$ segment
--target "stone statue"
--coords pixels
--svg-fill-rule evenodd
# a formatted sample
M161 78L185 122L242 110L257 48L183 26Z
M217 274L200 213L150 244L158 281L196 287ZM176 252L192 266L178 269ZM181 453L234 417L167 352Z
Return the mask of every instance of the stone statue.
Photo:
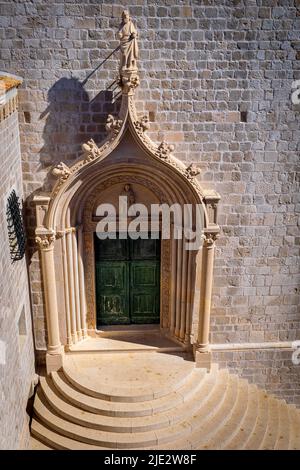
M135 195L133 190L130 184L125 184L125 185L122 192L121 191L121 196L125 196L128 198L128 202L130 206L134 204L135 204Z
M121 57L120 68L120 73L125 72L130 72L137 71L138 48L137 37L137 31L131 19L128 11L124 10L122 14L122 22L118 31L118 35L120 42Z

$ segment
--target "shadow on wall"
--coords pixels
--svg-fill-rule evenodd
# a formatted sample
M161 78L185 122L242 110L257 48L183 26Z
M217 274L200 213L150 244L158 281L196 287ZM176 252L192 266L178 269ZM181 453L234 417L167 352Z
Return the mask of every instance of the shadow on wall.
M106 89L99 92L86 90L91 74L82 82L76 78L62 77L48 91L48 106L39 117L46 120L43 130L43 138L44 144L40 152L40 170L48 170L46 177L41 186L30 194L24 202L25 223L28 240L27 250L30 261L36 247L34 240L36 223L35 216L35 207L33 201L34 196L43 192L51 192L55 179L51 173L51 168L61 161L69 166L73 165L82 153L81 145L90 139L99 144L106 136L105 124L108 114L117 115L120 107L121 97L116 81L112 82Z
M71 164L81 155L81 144L92 138L98 143L105 137L105 124L108 113L117 114L119 107L119 99L113 100L114 88L115 82L112 83L108 89L100 91L94 98L90 99L89 94L85 89L81 81L75 78L60 78L50 89L48 93L48 105L44 112L41 114L40 119L46 118L43 133L44 145L40 152L40 161L42 169L54 165L60 161Z
M39 312L44 311L44 297L41 283L37 274L40 266L35 239L36 217L35 212L34 196L46 192L51 192L55 180L51 173L51 168L61 161L70 166L79 158L82 152L81 145L92 138L98 145L106 135L105 125L108 114L118 115L121 101L121 95L116 81L112 82L109 86L99 92L95 90L95 81L90 81L91 77L116 50L115 50L88 75L83 82L75 78L64 77L58 80L48 91L48 106L39 117L45 121L42 137L44 144L40 152L40 170L46 170L47 175L41 186L30 194L23 203L25 228L27 236L27 264L29 271L29 277L30 289L39 300L32 299L32 309L34 333L40 345L46 340L46 329L44 325L45 338L37 338L41 333L36 328L36 318L45 325L45 317Z

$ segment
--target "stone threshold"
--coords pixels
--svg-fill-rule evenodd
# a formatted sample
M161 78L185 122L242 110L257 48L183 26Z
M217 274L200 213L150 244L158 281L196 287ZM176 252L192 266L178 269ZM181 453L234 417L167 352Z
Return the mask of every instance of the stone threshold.
M109 327L97 332L95 337L90 337L76 344L69 347L68 353L110 353L160 352L185 352L187 348L184 344L168 337L161 333L159 328L152 325L147 326L143 325L142 328L131 328L130 325L125 328L113 328Z

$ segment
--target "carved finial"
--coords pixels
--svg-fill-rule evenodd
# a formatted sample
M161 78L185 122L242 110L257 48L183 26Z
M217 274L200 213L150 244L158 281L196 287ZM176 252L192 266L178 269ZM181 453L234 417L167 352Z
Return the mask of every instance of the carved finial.
M58 177L62 180L66 180L69 176L71 174L71 170L70 169L65 163L61 162L55 166L52 170L52 174L57 177Z
M186 169L186 177L191 180L201 173L201 169L194 163L191 163Z
M138 70L137 66L138 52L138 44L137 40L138 34L136 29L131 19L128 11L124 10L122 14L122 21L119 28L118 35L120 42L120 66L119 70L120 74L120 84L125 87L124 92L132 92L139 84Z
M175 149L174 145L166 143L165 141L162 141L157 150L157 155L162 159L168 159L170 155L174 150Z
M85 162L88 162L93 160L100 156L99 149L93 139L91 139L86 143L82 144L82 149L84 154L84 158Z
M109 114L107 118L106 125L105 127L108 132L113 134L116 135L118 134L122 126L123 122L122 120L116 119L110 114Z

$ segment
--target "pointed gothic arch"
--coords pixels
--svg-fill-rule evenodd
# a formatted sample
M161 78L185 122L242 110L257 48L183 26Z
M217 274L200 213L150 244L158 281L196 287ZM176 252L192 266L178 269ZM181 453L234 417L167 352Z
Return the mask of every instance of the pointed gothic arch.
M174 146L162 141L158 146L147 136L148 122L146 116L139 118L135 107L134 92L139 81L136 69L121 72L122 101L118 117L108 116L106 128L109 135L99 147L92 140L82 145L83 152L80 160L70 167L61 162L51 172L58 178L50 196L35 197L37 219L36 238L41 254L48 336L47 361L47 371L58 369L62 364L64 352L67 348L90 335L96 330L93 237L96 227L94 209L97 201L106 190L120 190L120 184L128 184L138 187L144 195L140 202L150 202L151 196L160 203L201 205L203 215L203 245L198 252L187 251L182 240L162 240L161 267L161 315L160 324L162 332L183 343L187 348L193 347L197 361L209 358L209 331L214 245L220 229L217 223L217 206L220 196L214 191L203 190L197 178L199 171L195 165L186 166L173 155Z

